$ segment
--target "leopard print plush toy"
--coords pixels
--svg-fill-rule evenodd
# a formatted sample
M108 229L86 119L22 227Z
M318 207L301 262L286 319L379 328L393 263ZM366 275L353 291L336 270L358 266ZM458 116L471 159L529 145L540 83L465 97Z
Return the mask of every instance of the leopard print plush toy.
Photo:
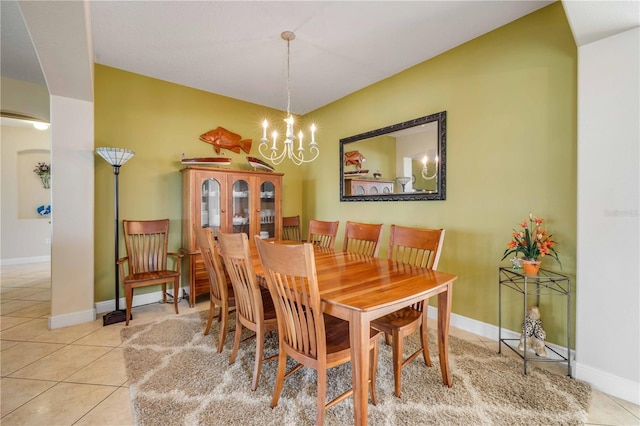
M525 338L527 348L534 350L537 356L547 357L547 353L545 347L546 334L542 326L539 309L537 306L532 306L528 308L526 317L522 325L522 333L520 337L520 342L518 346L518 350L524 350Z

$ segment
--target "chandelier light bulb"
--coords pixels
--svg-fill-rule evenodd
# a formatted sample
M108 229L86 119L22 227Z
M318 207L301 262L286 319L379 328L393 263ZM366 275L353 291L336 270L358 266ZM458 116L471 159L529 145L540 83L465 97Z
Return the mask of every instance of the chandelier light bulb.
M261 142L265 143L267 142L267 138L266 134L268 125L268 123L266 119L263 122L262 126L263 128L263 135L261 141Z
M317 144L315 140L315 134L316 128L315 124L312 124L311 127L311 146L313 147L317 146Z

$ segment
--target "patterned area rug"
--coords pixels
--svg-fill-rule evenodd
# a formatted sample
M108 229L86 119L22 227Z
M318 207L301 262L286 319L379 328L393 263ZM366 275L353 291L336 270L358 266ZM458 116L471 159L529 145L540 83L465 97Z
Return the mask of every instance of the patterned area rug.
M228 333L223 353L216 353L217 321L208 337L203 335L206 311L182 316L170 316L156 323L129 326L122 331L125 361L136 425L312 425L315 419L316 372L304 367L285 381L278 406L274 410L269 407L277 369L277 361L264 363L258 389L254 393L250 389L256 341L250 340L242 344L235 365L228 364L234 332ZM533 366L527 376L522 375L522 362L450 336L450 361L454 384L452 388L443 387L438 360L435 333L431 329L430 344L433 366L427 368L420 357L403 369L402 398L393 396L393 372L391 364L391 349L381 339L377 384L378 406L369 404L369 425L577 425L586 422L591 393L589 385L568 377L554 375ZM337 396L350 386L351 376L350 363L330 370L328 380L328 397ZM349 398L326 412L325 425L353 424L353 400ZM277 337L275 333L267 337L265 356L277 353ZM418 340L413 336L406 340L406 353L418 347Z

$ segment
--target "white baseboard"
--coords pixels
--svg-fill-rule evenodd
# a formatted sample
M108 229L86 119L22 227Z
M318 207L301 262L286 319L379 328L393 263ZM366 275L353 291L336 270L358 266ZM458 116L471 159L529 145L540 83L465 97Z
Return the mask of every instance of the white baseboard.
M65 327L93 321L96 319L96 312L94 308L89 310L76 312L67 314L52 316L48 317L48 325L49 329L53 329Z
M620 398L640 406L640 383L624 378L606 373L580 363L577 363L575 367L575 373L574 377L588 383L593 387L607 394Z
M132 307L134 307L156 303L160 302L162 299L162 290L154 292L138 295L134 293L132 304ZM115 310L115 299L99 302L95 303L95 309L98 315ZM124 297L120 297L119 304L120 309L126 309L126 302ZM168 288L167 293L171 295L174 289ZM177 295L180 295L179 290Z
M571 350L571 365L572 377L588 383L594 388L603 392L636 404L640 406L640 383L580 364L575 362L575 351ZM457 328L482 336L491 340L498 340L499 331L497 326L485 323L479 321L455 314L451 314L450 325ZM512 339L519 339L520 335L520 331L515 331L502 329L502 338ZM567 356L567 348L553 344L547 343L547 345L566 358ZM429 306L428 317L437 320L437 307Z
M29 257L22 258L4 259L0 259L0 266L5 266L23 264L37 263L46 262L50 262L51 258L49 254L49 256Z

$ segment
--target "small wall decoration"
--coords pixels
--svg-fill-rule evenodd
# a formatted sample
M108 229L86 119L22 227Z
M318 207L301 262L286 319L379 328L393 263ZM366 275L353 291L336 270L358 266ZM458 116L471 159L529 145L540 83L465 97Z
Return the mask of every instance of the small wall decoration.
M200 135L200 140L207 143L212 144L217 154L219 154L222 149L227 149L239 154L241 148L246 154L250 153L252 143L252 139L246 139L242 140L241 136L221 127L219 127Z
M51 166L43 162L39 162L33 171L40 177L43 188L48 189L50 188L50 180Z
M362 166L362 163L366 161L365 157L358 151L357 150L344 153L344 165L355 165L356 170L360 170Z
M49 215L51 212L51 205L40 205L36 210L39 215L44 216Z

